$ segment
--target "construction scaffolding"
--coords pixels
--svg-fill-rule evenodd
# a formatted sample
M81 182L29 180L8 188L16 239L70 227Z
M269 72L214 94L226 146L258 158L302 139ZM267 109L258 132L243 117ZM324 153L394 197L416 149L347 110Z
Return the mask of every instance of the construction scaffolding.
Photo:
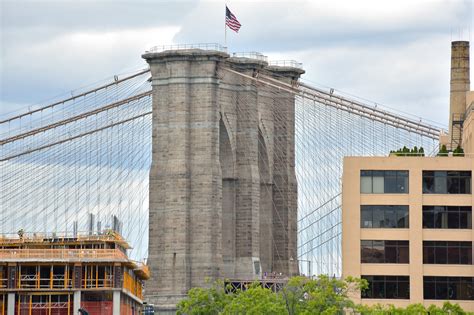
M0 306L1 314L35 314L56 315L76 314L79 307L87 310L89 314L106 315L116 314L118 309L121 314L136 314L142 307L144 282L150 275L146 265L129 259L127 255L128 243L118 234L112 231L108 231L103 234L91 235L87 234L54 236L18 233L16 237L3 235L0 239ZM8 310L8 305L14 305L15 311ZM7 303L11 298L14 303Z

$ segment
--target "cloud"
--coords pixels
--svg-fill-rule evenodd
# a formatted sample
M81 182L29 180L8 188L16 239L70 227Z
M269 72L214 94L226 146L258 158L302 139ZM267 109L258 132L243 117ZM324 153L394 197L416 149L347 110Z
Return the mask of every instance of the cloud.
M451 30L464 29L463 38L467 36L466 28L470 23L471 4L466 1L437 1L385 2L364 0L355 2L339 1L298 1L290 3L283 1L233 1L228 5L243 25L238 35L227 30L228 47L232 51L259 51L274 59L295 59L304 63L306 73L302 78L313 81L384 104L399 111L413 114L446 125L449 103L449 73ZM174 38L174 42L204 42L221 41L224 35L222 15L222 6L212 2L201 2L184 20L181 29ZM205 14L211 17L204 20L200 18Z
M3 54L1 79L1 89L2 106L0 113L10 112L21 107L25 104L38 102L83 86L88 83L92 83L115 74L146 67L145 61L140 57L144 51L157 43L169 43L175 33L179 31L179 26L122 30L104 32L84 31L73 32L31 45L26 42L12 43L12 47Z
M29 33L34 30L43 31L48 31L49 35L55 36L59 33L65 33L81 31L114 31L135 28L153 28L159 26L175 26L180 24L180 20L193 10L198 2L182 0L178 1L146 0L135 1L111 0L94 1L84 0L64 0L60 1L52 0L9 0L1 2L2 16L2 31L18 30Z
M307 71L305 78L409 112L445 123L448 105L449 45L451 38L458 39L458 30L466 30L470 23L471 4L467 1L432 1L428 0L389 2L365 0L355 2L339 1L245 1L229 0L228 5L243 25L239 35L227 30L227 43L231 51L260 51L275 59L283 57L303 62ZM123 70L144 65L139 55L152 45L176 43L224 42L224 3L217 1L72 1L2 1L0 112L10 112L27 104L31 104L113 75ZM464 31L460 38L466 38L468 32Z

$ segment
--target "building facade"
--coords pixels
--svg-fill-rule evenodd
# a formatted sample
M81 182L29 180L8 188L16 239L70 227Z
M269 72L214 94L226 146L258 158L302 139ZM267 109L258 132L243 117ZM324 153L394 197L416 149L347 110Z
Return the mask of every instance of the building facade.
M463 157L347 157L344 161L343 188L343 276L355 276L367 279L369 283L369 290L354 299L365 304L392 304L403 306L414 303L433 304L441 304L446 300L454 301L467 310L474 311L474 269L472 263L472 242L474 238L472 227L472 212L473 198L471 184L474 159Z
M25 314L46 315L79 315L79 309L85 310L91 315L129 315L140 314L143 303L143 282L150 277L147 266L130 260L127 256L128 243L119 235L111 231L103 234L91 235L24 235L20 231L16 237L0 236L0 314L15 315Z
M344 159L342 208L343 212L342 227L343 239L342 246L343 276L355 276L367 279L370 289L352 298L357 302L367 304L393 304L399 306L417 303L441 305L447 300L457 303L466 310L474 312L474 273L472 244L474 239L472 208L474 201L472 191L472 175L474 168L472 134L473 128L471 112L473 98L469 81L469 42L452 42L451 75L450 122L448 134L440 136L440 145L452 150L463 147L465 153L460 156L451 152L434 157L414 156L364 157L348 157Z

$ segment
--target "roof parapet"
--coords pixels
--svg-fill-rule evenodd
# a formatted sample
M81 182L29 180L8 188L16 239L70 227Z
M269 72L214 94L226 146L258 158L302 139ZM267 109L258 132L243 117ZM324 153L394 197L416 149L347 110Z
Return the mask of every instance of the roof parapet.
M187 50L195 50L193 49L208 50L217 51L227 53L227 47L221 45L217 43L198 43L194 44L186 44L164 45L160 45L152 47L144 53L157 53L166 51Z

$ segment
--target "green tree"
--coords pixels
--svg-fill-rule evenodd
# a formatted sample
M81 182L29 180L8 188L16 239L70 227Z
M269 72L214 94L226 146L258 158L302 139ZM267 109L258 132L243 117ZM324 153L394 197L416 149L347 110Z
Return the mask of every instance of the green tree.
M422 315L467 314L459 305L447 302L441 307L432 305L427 308L420 304L412 304L405 308L379 304L371 306L363 305L356 305L349 297L359 295L361 291L367 289L368 285L366 280L349 277L343 280L322 275L315 279L311 279L304 277L292 277L283 289L276 293L263 287L257 281L245 290L231 290L231 288L225 288L222 281L213 283L209 288L193 288L188 293L188 297L178 304L178 314L199 315L209 314L213 315L218 314L232 315L236 314L291 315L308 315L312 314L335 315L350 313L365 315L382 315L389 314L393 315L412 314Z
M177 314L198 315L217 314L221 314L225 307L233 298L232 294L226 294L223 281L217 281L212 284L210 288L192 288L188 293L188 297L178 303L178 309Z
M453 151L453 155L456 156L464 156L464 152L463 148L462 148L458 145L456 149Z
M441 149L439 151L438 156L447 156L448 154L448 149L447 151L446 145L443 144L441 147Z
M281 294L276 294L269 289L263 288L257 283L250 286L247 290L238 292L225 307L221 314L229 314L268 315L273 315L286 314L286 309L284 301Z
M321 275L316 279L312 280L305 277L295 277L290 280L281 293L286 302L288 315L299 314L340 314L345 309L354 307L354 303L349 299L350 293L359 294L360 290L366 289L368 285L365 280L349 277L344 280L329 277L325 275Z
M425 156L424 152L424 148L422 147L420 147L419 150L419 155L421 156Z

